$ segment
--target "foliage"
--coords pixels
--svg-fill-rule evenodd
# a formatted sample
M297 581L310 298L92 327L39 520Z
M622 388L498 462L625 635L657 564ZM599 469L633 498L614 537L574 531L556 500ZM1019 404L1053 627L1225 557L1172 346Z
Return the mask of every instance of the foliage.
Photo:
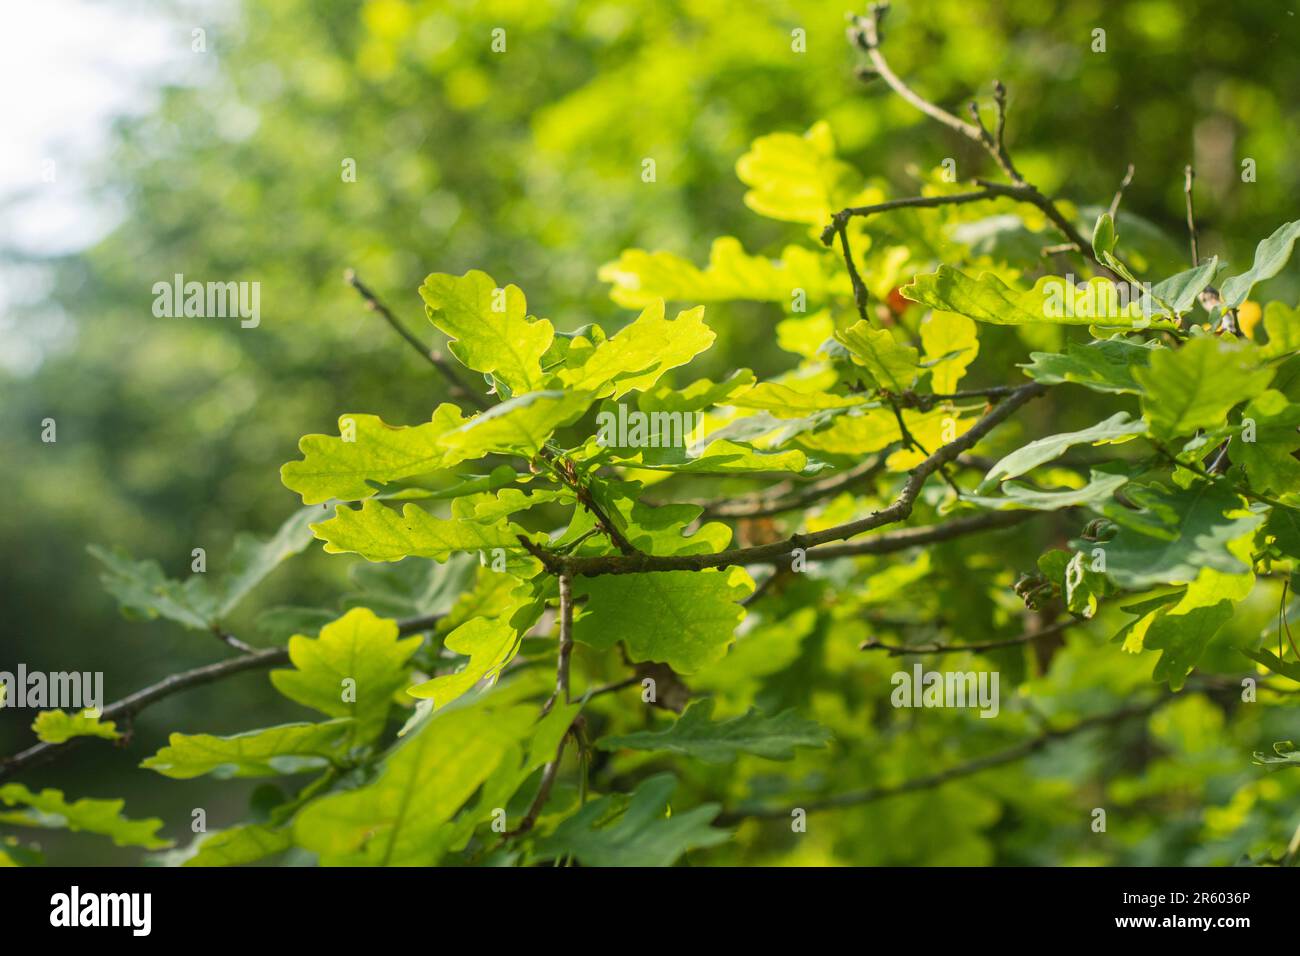
M386 286L416 291L450 359L389 366L401 345L368 345L383 378L348 388L353 358L328 358L302 322L274 331L279 347L311 352L284 365L338 362L338 434L307 434L279 472L301 503L273 538L233 540L213 578L175 578L122 550L95 549L107 588L126 615L220 636L243 670L271 666L270 684L293 717L233 733L173 733L141 768L174 779L274 779L248 813L153 862L196 865L672 864L682 861L870 864L1277 862L1300 790L1287 734L1300 687L1295 645L1284 646L1300 549L1300 327L1291 302L1248 298L1278 287L1300 226L1270 222L1249 266L1225 255L1185 263L1174 237L1091 183L1068 183L1076 200L1098 199L1100 212L1048 198L1080 137L1055 166L1031 156L1002 192L919 171L920 195L880 209L903 176L871 176L836 141L845 129L854 148L887 143L897 99L845 104L824 86L847 69L828 57L775 122L751 105L742 122L702 147L665 125L660 170L681 167L668 209L631 199L627 229L600 228L564 207L570 185L529 213L519 284L497 284L506 240L457 219L469 253L455 267L411 281L412 236L387 237L384 251L361 260ZM403 114L422 51L463 121L492 127L477 139L481 159L448 155L446 171L397 158L418 136L448 135L456 126L396 128L390 174L345 199L358 213L358 248L383 234L367 203L413 181L442 203L504 201L511 126L530 104L483 56L449 52L420 23L483 29L486 13L375 1L355 50L328 49L289 100L296 127L344 115L350 68L377 86L379 115ZM621 142L642 146L610 90L664 84L667 113L684 125L690 78L745 67L782 87L792 69L737 39L766 28L784 7L688 15L698 34L680 52L671 33L642 36L627 67L564 94L533 126L544 148L534 175L554 185L580 142L600 131L586 190L600 190ZM126 821L119 803L0 788L14 826L65 826L163 850L156 821ZM923 671L998 675L1002 693L990 715L963 706L918 709L890 688ZM349 563L353 576L295 594L301 605L246 602L283 561ZM294 259L335 261L330 228L294 230L273 279L292 288ZM328 403L306 386L256 428L306 430ZM40 741L116 735L115 723L53 713L37 718ZM728 197L769 222L736 226L707 173L728 146L737 182ZM952 54L951 85L982 84L996 48ZM884 51L917 60L916 18L893 21ZM670 226L742 233L715 239L703 264ZM992 176L1004 135L961 160ZM567 52L595 56L596 10ZM285 147L238 145L266 162L301 159ZM513 44L548 35L523 9ZM468 118L497 89L505 99L495 120ZM256 624L271 646L256 651L230 632ZM571 62L540 41L524 63ZM1110 808L1111 831L1088 832L1089 811ZM963 4L938 4L959 37ZM608 439L602 422L649 422ZM326 326L343 306L317 291ZM591 297L594 274L607 284L608 304ZM1123 285L1145 282L1140 295L1118 305Z

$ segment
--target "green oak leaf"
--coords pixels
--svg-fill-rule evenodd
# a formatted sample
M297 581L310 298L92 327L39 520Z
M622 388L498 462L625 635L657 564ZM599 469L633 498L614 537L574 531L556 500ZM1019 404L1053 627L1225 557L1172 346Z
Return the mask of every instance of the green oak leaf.
M573 423L585 413L594 398L591 392L544 390L518 395L469 420L439 439L448 448L467 459L476 458L490 452L535 456L544 446L556 429Z
M1145 632L1144 647L1162 652L1153 672L1153 680L1167 682L1171 690L1178 691L1204 653L1210 642L1226 622L1232 618L1234 605L1249 596L1255 581L1253 573L1227 574L1205 567L1192 582L1177 604L1157 614Z
M696 456L680 461L642 462L637 466L651 470L666 470L676 473L699 474L738 474L772 472L787 472L802 473L807 471L809 464L807 457L803 452L795 449L769 451L756 449L748 445L721 439L711 442Z
M1282 224L1272 235L1258 243L1251 268L1245 272L1225 279L1220 286L1220 296L1224 308L1236 308L1244 302L1255 284L1277 275L1289 260L1294 244L1300 236L1300 220Z
M829 124L819 121L802 136L789 133L775 133L754 139L749 151L740 157L736 165L737 176L750 188L744 197L745 204L760 215L777 220L822 225L829 221L833 213L849 204L859 177L853 168L835 158L835 143Z
M597 274L601 280L612 284L609 296L624 308L645 308L659 299L682 302L751 301L792 303L797 290L804 292L804 308L815 308L825 302L832 287L844 286L826 273L824 256L800 246L786 246L777 261L747 254L739 240L731 237L719 237L711 245L708 265L701 270L687 259L669 252L648 252L638 249L624 250L618 260L603 265Z
M1117 328L1170 328L1174 322L1167 318L1145 314L1141 302L1134 298L1130 301L1123 290L1108 279L1096 277L1077 287L1060 277L1044 276L1028 291L1012 289L993 273L985 272L975 279L945 263L934 273L918 275L899 291L905 298L942 311L958 313L979 322L1000 325L1084 325Z
M1261 367L1259 351L1255 346L1210 336L1202 336L1188 341L1179 349L1163 349L1152 352L1148 367L1134 369L1134 377L1143 390L1141 405L1153 435L1161 439L1169 439L1222 425L1233 406L1263 393L1273 375L1273 369Z
M378 485L429 473L458 463L468 457L475 457L445 443L445 435L465 424L466 420L457 406L445 402L435 409L430 422L416 426L390 426L374 415L348 414L339 418L340 436L306 435L298 443L304 459L287 463L281 467L281 480L285 486L301 495L304 504L320 504L332 498L347 501L360 500L376 494Z
M723 657L745 612L739 601L753 591L753 581L741 567L725 570L681 571L601 576L575 582L575 590L588 598L574 626L574 639L601 649L608 649L623 640L632 661L656 661L666 663L680 673L689 674Z
M910 389L918 377L919 354L915 347L902 345L889 330L873 328L866 320L860 320L841 332L836 333L836 337L848 350L853 361L867 370L879 388L898 394Z
M1111 504L1102 509L1103 514L1121 526L1113 539L1105 543L1106 572L1120 586L1133 589L1194 580L1203 567L1226 573L1240 573L1248 566L1228 548L1229 544L1253 532L1265 516L1245 510L1239 495L1217 483L1200 482L1188 489L1158 485L1130 483L1124 494L1139 511Z
M528 320L524 293L513 284L500 289L491 277L481 271L473 270L460 277L446 274L430 274L419 289L430 321L451 339L449 347L454 356L469 368L494 375L515 394L541 388L543 377L541 359L551 345L554 333L551 323L543 319Z
M997 486L999 482L1025 474L1040 465L1058 459L1070 448L1080 444L1101 444L1120 443L1146 433L1145 422L1132 420L1127 412L1120 412L1089 428L1074 432L1061 433L1036 440L999 460L986 474L979 487L980 492L985 492Z
M1112 473L1102 469L1093 469L1090 474L1088 483L1078 488L1065 488L1050 490L1039 489L1020 481L1008 481L1001 485L1002 496L962 495L961 500L976 505L1003 510L1022 510L1053 511L1061 508L1083 506L1098 507L1111 500L1115 492L1129 482L1128 474Z
M1144 367L1148 362L1152 351L1160 347L1155 343L1137 343L1120 338L1089 342L1089 344L1069 343L1063 353L1034 352L1030 354L1031 362L1021 366L1029 377L1043 384L1076 383L1098 392L1141 394L1141 388L1133 376L1134 368Z
M507 552L522 552L518 529L508 524L487 525L455 518L447 519L433 517L416 505L408 503L399 511L369 499L357 510L340 506L332 518L311 526L316 536L325 542L324 550L329 553L356 553L370 561L382 562L397 561L407 557L422 557L445 561L454 555L502 549Z
M517 759L519 742L535 724L536 706L526 705L489 709L490 695L473 706L448 707L434 713L407 734L385 757L375 780L356 789L332 793L306 804L293 821L294 843L319 855L321 865L424 866L435 864L458 835L451 823L459 811L508 759Z
M1300 463L1292 455L1300 446L1300 404L1291 403L1281 392L1267 389L1246 405L1242 413L1242 427L1230 441L1229 454L1233 463L1243 468L1253 491L1286 493L1300 488Z
M181 851L172 851L180 865L186 867L214 867L237 866L255 862L288 850L292 845L292 837L288 828L253 823L239 825L223 830L210 832L197 840L192 846Z
M779 382L762 382L745 392L730 399L730 404L740 408L749 408L769 411L775 416L781 418L798 418L818 411L851 407L863 405L866 401L864 397L835 395L823 390L807 390L797 387L801 383Z
M352 722L345 718L319 723L294 723L275 726L229 736L170 734L168 744L139 765L174 779L189 779L210 773L218 779L286 775L324 768Z
M678 783L673 774L665 773L649 777L637 787L619 815L611 820L620 803L614 796L605 796L591 802L561 823L551 835L539 842L537 852L548 859L573 855L583 866L640 867L669 866L690 849L717 845L730 839L730 832L709 826L719 811L718 804L705 804L687 811L668 813L669 801Z
M347 747L363 746L373 741L382 731L391 708L393 695L408 684L408 661L422 643L420 635L400 639L396 622L378 617L367 608L355 608L321 629L318 638L296 635L289 640L288 651L294 670L273 670L269 679L283 696L331 717L353 718L347 729Z
M612 337L598 344L580 367L561 370L557 380L567 388L588 392L617 400L630 391L650 388L669 370L686 364L711 346L717 335L703 321L704 308L700 306L681 312L673 321L666 320L663 299L658 299L646 306L639 317Z
M156 835L163 822L158 819L131 820L120 815L125 803L120 799L106 800L83 798L69 804L61 791L48 788L36 793L19 783L0 784L0 803L10 807L19 806L19 810L0 810L0 823L84 832L107 836L119 847L135 846L150 849L164 849L172 843Z
M953 392L968 367L980 353L976 323L967 317L953 312L931 311L922 319L919 329L926 362L930 369L930 386L934 393L945 394Z
M458 498L452 504L451 512L453 517L462 520L491 524L511 515L546 504L558 502L571 503L575 500L574 494L566 489L541 489L526 493L520 489L508 488L495 493L480 493Z
M520 634L505 621L479 618L466 622L445 636L444 647L471 659L461 670L451 674L438 676L408 689L408 693L417 698L431 699L435 709L443 707L470 690L482 680L494 681L501 671L514 657L519 648Z
M1151 289L1149 308L1162 310L1167 304L1178 317L1192 310L1198 300L1199 295L1210 285L1218 268L1218 257L1214 256L1200 264L1155 284Z
M801 718L792 710L768 718L752 708L746 714L724 721L713 721L714 700L704 699L693 702L666 730L608 736L597 741L597 747L606 750L629 749L672 753L695 757L707 763L724 763L743 753L754 754L768 759L787 760L792 758L796 747L824 747L831 737L830 732L816 722Z
M111 740L121 739L123 735L117 729L114 721L101 721L99 717L88 712L79 714L70 714L60 710L51 710L38 713L31 727L41 741L54 744L63 743L72 738L91 736Z

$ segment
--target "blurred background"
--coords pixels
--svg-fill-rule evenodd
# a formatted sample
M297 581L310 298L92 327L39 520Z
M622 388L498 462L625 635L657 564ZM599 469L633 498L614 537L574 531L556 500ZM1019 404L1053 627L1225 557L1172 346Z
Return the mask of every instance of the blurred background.
M226 656L218 642L165 623L128 623L101 587L87 544L117 545L184 578L195 546L223 556L238 530L269 535L298 504L277 478L304 433L331 431L341 412L370 411L393 423L418 424L443 395L439 381L341 281L349 266L432 344L416 291L425 274L478 268L525 289L531 310L565 328L627 320L595 273L627 247L673 250L701 263L715 235L737 235L749 251L775 251L803 230L750 214L733 166L755 136L830 122L842 155L891 195L915 194L925 174L951 155L961 176L994 174L986 159L880 87L859 83L844 32L848 0L230 0L195 3L46 0L9 6L0 43L0 459L8 492L0 516L0 669L103 670L110 701L170 672ZM918 90L957 112L1000 77L1010 89L1009 145L1027 178L1082 205L1108 203L1130 161L1138 167L1121 212L1143 217L1172 236L1170 257L1185 255L1182 167L1195 163L1202 255L1219 254L1244 268L1256 242L1294 214L1300 179L1300 17L1293 1L1113 0L910 0L896 4L885 27L889 60ZM77 760L26 773L24 783L65 787L71 796L125 796L132 816L162 815L178 837L200 792L214 822L237 816L249 787L166 781L131 769L169 730L235 732L280 713L262 673L170 699L139 719L131 755L89 745ZM261 283L261 322L154 317L152 285L178 272L190 279ZM251 624L260 606L334 602L351 562L312 551L278 571L230 624L248 642L266 643ZM761 375L785 368L766 306L710 306L722 354L739 355ZM113 862L137 858L98 839L43 838L53 862ZM0 710L0 753L28 744L30 711ZM1277 279L1269 297L1298 300L1294 279ZM642 158L656 159L657 183L641 182ZM57 422L57 443L41 442L43 419ZM1255 160L1256 181L1242 184L1243 159ZM806 53L792 50L793 30L806 30ZM1106 52L1092 52L1095 29L1106 30ZM504 30L506 52L492 52L496 29ZM340 174L354 160L355 183Z

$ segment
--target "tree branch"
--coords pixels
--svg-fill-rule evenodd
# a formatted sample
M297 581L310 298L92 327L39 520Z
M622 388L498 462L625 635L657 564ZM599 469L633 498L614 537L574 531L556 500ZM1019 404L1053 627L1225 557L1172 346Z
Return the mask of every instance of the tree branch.
M1060 729L1049 729L1034 737L1006 749L982 756L935 773L906 781L898 785L866 788L793 804L788 807L743 807L721 814L714 822L719 825L733 824L748 818L788 818L793 808L798 807L808 813L865 804L908 793L935 788L949 782L1021 760L1043 749L1051 743L1089 730L1113 725L1138 716L1144 716L1176 699L1176 694L1153 701L1082 719L1071 727Z
M970 104L976 123L968 123L916 93L892 70L880 49L880 27L889 3L871 4L866 16L854 17L853 41L868 55L875 74L879 75L894 92L918 110L983 147L1011 181L1010 185L975 179L982 191L947 197L926 197L910 200L896 200L871 207L859 207L863 212L841 211L823 234L825 244L833 231L838 232L845 249L845 258L850 260L845 225L849 216L905 206L935 206L973 201L1003 196L1033 205L1042 211L1078 252L1093 263L1100 272L1113 279L1119 279L1115 272L1098 260L1090 244L1060 211L1052 200L1042 194L1033 184L1026 182L1016 169L1005 147L1006 88L1000 81L994 81L994 95L998 116L996 134L991 134L980 119L977 104Z
M129 720L152 704L191 688L209 684L246 671L271 667L289 662L288 648L275 647L258 650L238 657L170 675L105 707L99 716L102 721ZM59 757L88 737L74 737L63 743L38 743L16 754L0 759L0 782L23 769ZM399 634L410 634L428 630L444 615L429 615L398 621Z
M1042 384L1031 383L1019 387L961 436L941 447L910 471L901 491L892 504L862 519L807 534L796 534L782 541L710 554L675 555L651 555L647 554L588 556L560 555L534 545L524 536L520 536L521 545L537 557L551 573L590 576L661 571L697 570L755 563L772 563L799 549L807 550L825 544L848 539L883 526L907 520L926 481L931 475L969 449L1023 405L1047 390Z
M451 395L455 398L467 400L482 411L490 406L486 399L466 386L453 366L438 351L426 349L419 339L404 326L384 303L359 279L354 270L347 269L344 275L345 281L360 294L369 310L377 313L388 323L390 327L439 372L449 385Z
M902 656L910 654L922 654L960 652L965 651L980 652L1020 645L1059 634L1073 625L1081 623L1080 619L1067 617L1037 631L1023 633L1013 638L968 644L938 644L898 645L886 644L874 638L866 640L859 645L861 650L883 650L891 656Z

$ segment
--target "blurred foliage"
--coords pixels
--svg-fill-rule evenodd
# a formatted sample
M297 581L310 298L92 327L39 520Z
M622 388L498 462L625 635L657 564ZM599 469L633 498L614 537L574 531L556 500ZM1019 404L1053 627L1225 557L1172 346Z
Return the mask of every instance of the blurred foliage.
M19 331L40 349L36 367L0 372L0 447L12 498L0 517L0 589L7 607L4 657L42 669L106 670L109 699L222 652L216 640L163 623L122 622L85 547L101 543L157 559L172 577L187 575L192 547L224 556L241 530L270 534L297 505L275 476L303 433L329 430L340 413L362 409L399 424L424 421L446 389L341 280L350 266L433 346L416 291L426 274L480 268L529 292L531 309L563 329L628 320L596 273L626 248L672 251L701 264L715 235L737 236L749 252L776 252L808 229L751 215L734 164L758 136L828 122L841 154L884 196L914 195L948 157L962 177L994 173L987 158L875 84L855 81L842 0L650 2L646 0L244 0L206 24L211 75L199 85L168 88L150 116L120 124L99 175L105 199L123 205L122 223L92 249L48 261L9 254L39 293L14 309ZM1182 166L1195 162L1202 251L1241 265L1300 193L1300 171L1291 154L1300 137L1300 21L1293 4L1178 2L909 0L886 23L891 64L920 91L959 112L972 96L988 109L994 76L1010 88L1009 144L1028 179L1084 208L1107 205L1130 161L1138 171L1122 202L1121 228L1153 224L1143 257L1156 272L1184 264ZM1150 729L1091 733L998 773L823 819L801 840L747 823L736 843L708 851L716 861L811 863L1222 863L1267 852L1290 833L1297 784L1238 758L1295 732L1274 714L1222 710L1196 695L1154 716ZM32 785L94 779L93 795L126 795L128 806L178 822L202 804L213 818L240 817L247 788L156 782L130 766L163 742L163 729L236 732L249 715L300 717L270 694L261 674L159 705L139 721L129 753L88 747L81 766L37 771ZM734 677L736 698L804 705L840 738L861 737L867 704L893 664L855 650L864 622L851 618L771 638L793 666L778 678ZM918 738L893 729L870 741L867 765L803 751L780 775L812 782L833 767L838 789L900 781L960 756L953 725ZM179 272L190 278L261 282L261 325L243 330L235 320L154 318L151 287ZM773 329L781 310L749 302L708 307L718 343L697 373L718 376L743 363L762 377L784 366ZM1094 640L1072 635L1042 680L1056 698L1076 686L1111 688L1077 710L1114 702L1149 675L1148 659L1096 651ZM312 551L278 572L231 624L247 641L269 643L251 624L260 605L332 605L351 561ZM966 569L964 554L942 546L928 560L991 583L939 601L969 620L972 640L1003 614L986 595L1008 568ZM1140 819L1123 840L1100 845L1075 811L1102 788ZM712 792L772 768L742 756L739 771L693 766L685 782ZM1251 647L1277 599L1257 591L1230 626ZM62 847L61 862L127 860L123 852L81 841ZM19 714L0 711L0 751L9 752L31 739ZM980 358L983 381L1004 381L1014 356L992 348ZM1298 300L1294 269L1269 285L1269 299ZM176 43L188 45L191 16L176 7ZM58 443L40 442L40 422L56 419ZM1020 567L1032 567L1038 542L1021 542ZM1242 159L1255 159L1257 182L1241 182ZM1095 28L1107 30L1106 53L1090 51ZM506 30L506 53L490 49L495 28ZM806 53L792 51L793 29L806 30ZM656 161L655 183L640 178L645 158ZM357 182L340 177L351 158Z

